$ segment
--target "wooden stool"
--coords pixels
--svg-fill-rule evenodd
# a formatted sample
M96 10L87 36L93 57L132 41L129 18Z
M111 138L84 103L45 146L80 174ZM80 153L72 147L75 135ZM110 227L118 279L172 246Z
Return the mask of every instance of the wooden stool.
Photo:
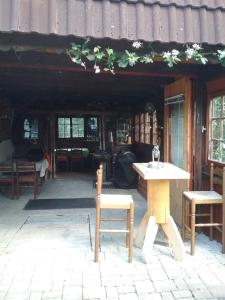
M96 198L96 221L95 244L95 262L99 262L99 254L100 234L101 232L118 233L126 233L126 245L128 248L128 260L130 264L132 262L133 250L133 229L134 211L134 207L133 200L131 195L122 195L106 194L102 194L102 187L103 169L101 164L97 171L97 175ZM127 210L127 218L117 218L109 219L101 218L101 209L120 210ZM127 221L127 229L101 229L101 221Z
M213 190L214 178L214 167L212 163L210 166L210 191L187 191L183 192L183 199L182 208L183 212L182 233L182 238L185 239L185 234L186 230L191 232L191 255L195 255L195 227L210 227L210 240L214 239L213 238L213 227L220 231L222 234L222 252L225 253L225 234L224 229L225 225L225 206L224 202L225 196L225 168L223 168L223 176L222 185L223 195L219 194ZM220 223L214 222L213 217L213 206L218 204L222 204L222 222ZM209 205L210 209L209 213L196 213L196 205L202 206L203 205ZM209 223L196 223L196 217L209 217ZM191 212L189 214L189 208L191 208Z

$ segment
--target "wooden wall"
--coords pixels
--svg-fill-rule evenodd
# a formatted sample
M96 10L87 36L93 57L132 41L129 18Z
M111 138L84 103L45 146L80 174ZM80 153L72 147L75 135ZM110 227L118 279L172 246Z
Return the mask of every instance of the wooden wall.
M12 110L8 101L6 100L8 99L0 99L0 142L4 141L5 140L11 139L11 121Z
M0 162L3 162L11 159L14 148L11 139L11 132L12 122L13 112L11 108L11 106L8 100L6 99L0 99Z
M190 181L186 180L175 180L171 181L170 188L170 204L171 214L177 224L182 225L182 195L183 191L192 188L192 181L193 177L192 168L193 161L192 142L193 133L192 104L193 95L192 86L192 82L190 78L185 77L172 83L165 88L164 97L165 99L173 97L177 95L183 94L184 96L183 115L184 113L183 126L183 161L182 168L190 173L191 177ZM169 107L165 101L164 112L164 159L167 163L171 161L171 138L171 130L170 126L171 122L170 118Z

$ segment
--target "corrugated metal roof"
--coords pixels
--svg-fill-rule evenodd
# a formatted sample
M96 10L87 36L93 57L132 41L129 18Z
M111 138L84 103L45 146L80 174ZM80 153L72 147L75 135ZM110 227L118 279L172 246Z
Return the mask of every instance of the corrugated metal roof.
M35 32L43 34L55 34L61 36L73 35L79 37L87 37L137 40L184 43L196 43L225 44L225 0L162 0L158 1L154 0L129 0L125 1L119 0L13 0L0 0L0 31L5 32L15 31L28 33Z
M216 9L218 8L225 9L225 1L223 0L109 0L112 2L120 2L125 1L129 3L138 3L142 2L148 5L158 4L162 6L173 6L171 5L178 7L187 7L198 8L205 7L209 9ZM103 0L98 0L101 1Z

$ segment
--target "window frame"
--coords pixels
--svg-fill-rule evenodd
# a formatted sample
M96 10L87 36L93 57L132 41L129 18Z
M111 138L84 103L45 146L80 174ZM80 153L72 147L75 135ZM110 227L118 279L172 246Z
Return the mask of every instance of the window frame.
M216 165L220 166L224 166L225 164L225 162L213 159L211 155L211 142L213 139L211 138L212 134L212 120L220 119L225 121L225 116L223 117L216 118L212 116L213 111L213 107L212 103L214 98L220 97L223 99L223 103L225 103L225 90L221 90L216 92L208 94L207 116L207 123L206 142L207 146L206 155L206 161L214 163ZM223 139L220 139L220 141L221 143ZM221 158L222 160L222 155Z

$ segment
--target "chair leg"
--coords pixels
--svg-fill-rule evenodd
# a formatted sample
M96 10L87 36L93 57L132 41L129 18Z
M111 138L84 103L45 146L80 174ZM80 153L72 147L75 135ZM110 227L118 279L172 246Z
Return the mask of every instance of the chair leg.
M222 209L222 252L224 255L225 251L225 203L223 200Z
M191 255L194 255L195 253L195 221L196 215L195 217L196 211L196 206L194 202L192 202L191 205Z
M20 185L18 181L18 180L17 178L16 187L16 199L19 199L19 197L21 193L21 189Z
M11 183L11 199L14 199L15 193L15 180L14 176L12 176Z
M96 207L96 220L95 237L95 256L94 261L97 262L99 261L99 252L100 236L100 208L98 207Z
M35 178L34 187L34 199L36 199L38 192L38 179L36 174Z
M211 203L210 208L210 222L212 225L213 222L213 206ZM211 226L209 229L209 235L211 242L213 239L213 227Z
M134 205L135 204L131 203L130 207L129 218L130 216L129 221L129 247L128 262L130 263L132 262L133 254L133 234L134 212Z

